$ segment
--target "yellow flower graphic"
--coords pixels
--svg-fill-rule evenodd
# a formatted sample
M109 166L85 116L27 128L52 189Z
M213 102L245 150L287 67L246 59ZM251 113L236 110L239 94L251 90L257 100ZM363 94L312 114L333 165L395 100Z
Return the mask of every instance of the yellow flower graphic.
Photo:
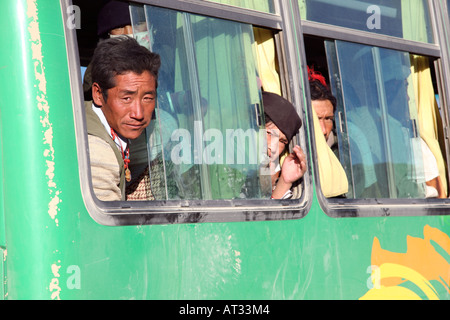
M429 300L439 299L438 293L429 281L435 280L441 283L450 294L450 264L443 255L439 253L440 249L450 255L450 237L438 229L427 226L424 227L424 239L407 236L407 253L401 253L392 252L382 249L378 238L374 238L372 250L372 265L379 267L372 270L372 283L375 285L360 299L421 299L419 295L407 288L400 286L404 282L409 281L417 286Z

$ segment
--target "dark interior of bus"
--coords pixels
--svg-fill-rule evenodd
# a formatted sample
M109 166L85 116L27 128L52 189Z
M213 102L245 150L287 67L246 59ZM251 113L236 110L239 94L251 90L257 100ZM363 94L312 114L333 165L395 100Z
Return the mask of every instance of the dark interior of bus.
M80 61L81 66L87 66L89 63L95 48L99 39L97 35L97 17L101 7L102 7L104 1L75 0L73 0L73 5L80 7L80 17L81 19L80 28L76 30L79 51Z

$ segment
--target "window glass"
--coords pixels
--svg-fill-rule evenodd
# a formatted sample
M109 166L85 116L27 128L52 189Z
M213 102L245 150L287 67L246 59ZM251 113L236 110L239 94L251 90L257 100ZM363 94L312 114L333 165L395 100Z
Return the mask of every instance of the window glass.
M236 6L244 8L249 9L260 11L268 13L275 13L273 0L208 0L208 1L220 3L230 5Z
M271 196L260 191L262 180L271 178L259 172L264 150L264 139L259 139L264 124L257 120L262 108L255 61L253 31L250 25L149 6L133 6L131 10L135 36L155 52L161 54L162 64L159 75L158 102L155 117L141 141L133 141L135 158L134 165L140 164L143 170L149 162L151 190L155 199L207 199L266 198ZM140 37L136 35L143 30L147 31Z
M299 3L302 18L307 20L376 33L403 38L405 39L430 43L434 42L431 25L428 1L424 0L394 0L390 1L378 0L300 0Z
M347 196L351 198L425 198L426 191L422 140L419 133L417 107L411 80L410 54L404 52L339 41L327 41L326 46L331 78L333 93L338 96L337 117L337 133L340 145L339 154L346 171L352 189Z

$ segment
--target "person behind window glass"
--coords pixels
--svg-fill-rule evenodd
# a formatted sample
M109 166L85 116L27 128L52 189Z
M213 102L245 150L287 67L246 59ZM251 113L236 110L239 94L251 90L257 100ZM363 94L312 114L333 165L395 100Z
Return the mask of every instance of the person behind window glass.
M99 12L97 19L97 35L101 40L115 37L124 36L133 37L133 29L130 16L129 5L127 2L112 0L106 0ZM83 79L83 91L84 89L85 100L92 100L91 89L92 84L91 73L91 67L89 63ZM148 32L146 32L146 23L142 24L139 24L139 30L136 30L136 37L139 43L149 49L145 44L149 42L148 36Z
M298 183L298 180L302 178L306 170L306 158L301 148L297 145L293 148L293 152L288 154L285 158L280 169L279 160L280 155L285 151L286 147L301 127L301 121L293 105L287 100L276 94L263 91L262 95L266 125L265 125L267 137L268 149L267 153L270 160L270 169L272 180L272 199L285 199L292 198L293 194L291 189L294 184Z
M424 140L421 137L421 148L423 157L424 171L424 175L426 183L426 198L446 198L446 196L439 173L439 171L436 159L432 152Z
M92 62L92 91L93 101L86 101L85 105L91 164L92 182L95 194L99 199L104 201L125 200L125 180L131 179L128 167L129 157L129 140L138 138L149 124L155 107L158 72L160 65L160 55L151 52L139 44L135 39L127 37L120 37L101 41L95 50Z
M130 15L129 10L129 5L127 2L112 0L106 0L108 1L103 1L104 3L99 13L97 21L97 34L100 39L106 39L111 36L130 34L132 35L133 31L131 23Z
M107 0L99 13L97 23L97 35L102 39L124 36L134 37L138 42L140 44L150 50L151 50L150 43L150 35L147 28L144 9L140 10L134 11L134 18L138 20L134 22L133 27L131 21L129 3L115 0Z
M326 161L329 165L322 167L332 171L327 172L327 175L333 176L337 179L341 180L345 178L345 173L339 161L338 148L337 140L334 133L334 115L337 103L336 99L332 94L323 76L312 69L308 68L308 73L312 106L316 114L326 142L325 147L328 147L330 152L326 155L328 152L318 154L319 159L330 159ZM331 189L334 198L337 196L342 197L347 192L348 188L345 183L332 183L333 179L322 182L332 185ZM345 192L343 193L339 195L340 192Z
M130 168L133 173L131 181L126 183L126 196L127 200L154 200L154 196L150 186L150 182L146 143L146 135L144 133L139 137L131 141L129 147L132 160ZM133 30L128 2L113 0L104 0L101 8L97 17L97 35L100 40L123 36L133 37ZM85 101L92 101L92 79L91 72L92 66L90 62L83 77L83 88ZM140 44L149 49L148 35L145 23L141 24L135 26L137 34L136 39ZM139 20L145 22L145 18Z

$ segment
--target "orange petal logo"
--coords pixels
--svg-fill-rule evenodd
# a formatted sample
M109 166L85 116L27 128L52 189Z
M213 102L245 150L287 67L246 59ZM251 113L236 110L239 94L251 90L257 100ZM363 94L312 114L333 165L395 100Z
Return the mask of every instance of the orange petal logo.
M439 295L433 286L430 281L435 280L442 284L446 290L450 293L450 262L443 256L450 255L450 237L438 229L427 226L424 227L424 239L407 236L407 249L406 253L400 253L392 252L382 249L378 238L374 239L372 251L372 265L377 267L372 268L372 276L371 274L372 288L360 299L422 299L417 293L400 285L408 281L414 284L429 300L439 299Z

